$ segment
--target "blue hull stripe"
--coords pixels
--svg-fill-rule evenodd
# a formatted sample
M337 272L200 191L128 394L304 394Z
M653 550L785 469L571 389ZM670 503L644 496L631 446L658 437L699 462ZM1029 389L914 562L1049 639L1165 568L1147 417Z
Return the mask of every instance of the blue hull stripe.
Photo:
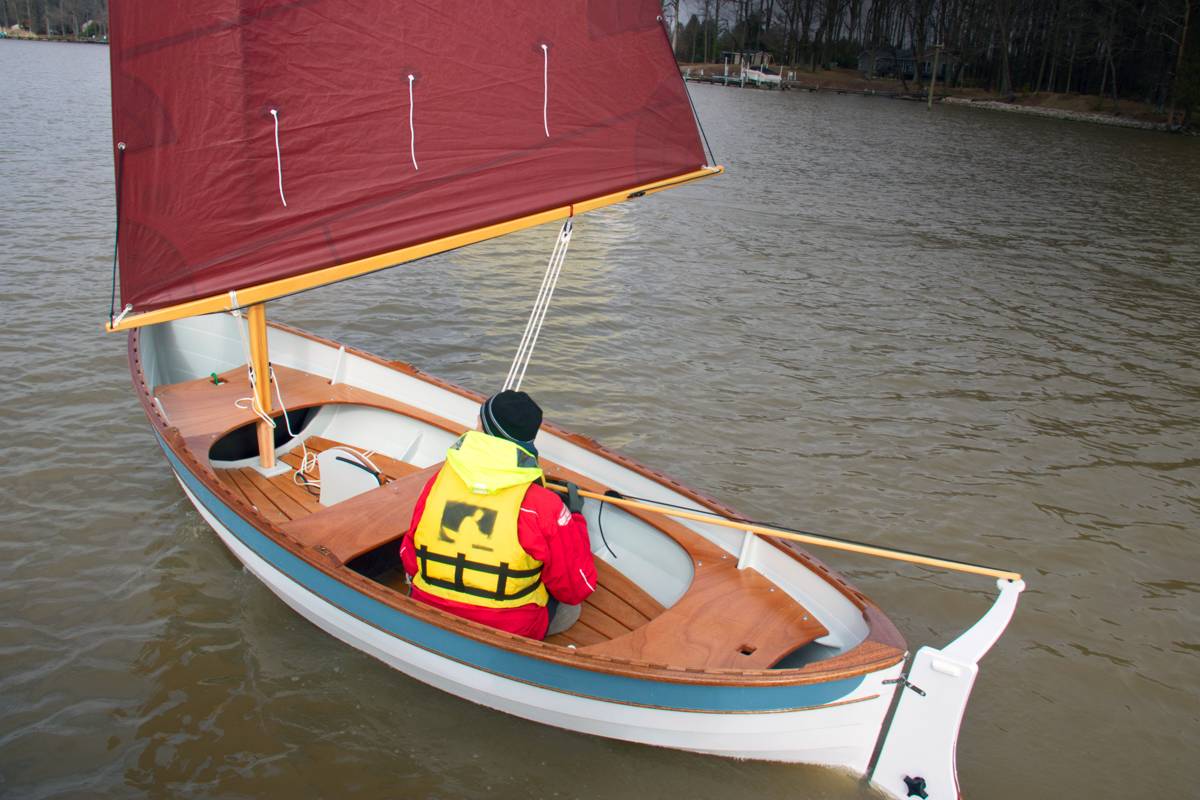
M320 571L257 530L223 502L190 472L159 436L159 443L176 473L204 507L254 553L302 587L343 610L400 639L446 657L504 677L558 691L605 701L685 711L743 712L766 712L818 706L849 699L862 682L862 677L798 686L752 687L699 686L655 681L578 669L504 650L454 633L422 621L363 594Z

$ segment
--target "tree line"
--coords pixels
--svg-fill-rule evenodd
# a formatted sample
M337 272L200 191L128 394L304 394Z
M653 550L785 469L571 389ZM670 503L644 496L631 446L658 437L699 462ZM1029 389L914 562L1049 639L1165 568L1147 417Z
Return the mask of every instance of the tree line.
M17 24L25 30L41 36L73 38L108 38L108 0L0 0L0 23L6 30Z
M807 68L860 67L862 59L882 53L902 54L919 65L929 63L937 46L950 85L980 87L1008 96L1018 92L1069 92L1145 100L1162 110L1176 102L1200 106L1199 0L686 0L666 0L664 18L675 22L674 37L677 59L688 62L715 62L728 51L766 51L778 62ZM926 79L925 71L917 68L912 78L919 86Z
M1110 97L1116 110L1122 97L1140 99L1167 113L1200 106L1200 0L664 0L664 17L672 24L677 59L689 62L720 62L722 52L766 51L778 62L814 70L837 66L870 69L881 55L902 56L915 66L911 79L922 86L935 48L945 67L941 78L954 87L980 87L1009 97L1018 92L1080 93ZM0 0L0 24L7 29L16 24L33 33L58 37L107 38L108 0Z

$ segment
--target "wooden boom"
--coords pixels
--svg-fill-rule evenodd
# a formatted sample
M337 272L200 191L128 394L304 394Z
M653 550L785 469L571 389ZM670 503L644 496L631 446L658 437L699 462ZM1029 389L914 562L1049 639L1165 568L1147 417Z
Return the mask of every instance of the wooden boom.
M1013 581L1022 579L1019 573L898 550L836 539L815 534L786 531L753 523L734 520L719 516L669 507L654 503L609 496L580 489L578 495L622 507L631 508L738 530L834 549L960 572L987 576ZM547 482L547 488L560 492L566 492L568 487Z
M237 289L235 298L226 292L149 311L124 315L104 325L108 332L116 332L198 315L228 311L238 306L247 307L281 297L363 275L521 230L662 191L689 182L719 174L725 169L720 166L710 166L654 183L639 186L476 229L405 247L401 249L260 284Z

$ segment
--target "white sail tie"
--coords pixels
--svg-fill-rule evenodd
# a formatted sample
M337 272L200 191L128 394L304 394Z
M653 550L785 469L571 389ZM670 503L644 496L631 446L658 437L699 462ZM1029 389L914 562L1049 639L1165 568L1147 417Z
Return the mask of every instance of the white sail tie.
M271 107L270 112L274 120L274 132L277 161L278 186L282 204L286 209L287 205L284 193L282 177L281 152L279 137L279 117L277 109Z
M415 78L414 74L408 74L409 94L409 117L410 139L410 154L414 170L419 170L415 154L415 139L414 116L414 93L413 86Z
M547 313L550 302L559 278L573 231L573 217L567 217L558 235L536 300L517 351L503 386L504 390L519 390Z
M548 120L548 45L544 43L540 45L544 56L544 88L543 111L543 119L545 135L549 139Z

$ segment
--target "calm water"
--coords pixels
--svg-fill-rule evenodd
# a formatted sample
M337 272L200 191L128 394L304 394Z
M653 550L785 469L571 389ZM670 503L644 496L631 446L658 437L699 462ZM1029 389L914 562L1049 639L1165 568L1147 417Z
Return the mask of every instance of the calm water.
M1007 635L985 660L959 744L960 773L968 798L1194 797L1200 732L1200 368L1200 140L880 99L692 88L726 177L582 219L527 385L554 417L763 519L1021 570L1031 586ZM128 385L123 339L99 333L108 302L113 213L106 48L0 41L0 293L6 318L0 405L6 444L0 469L0 797L660 797L873 798L852 779L825 770L732 762L568 734L497 714L425 687L316 631L241 570L185 500L167 469ZM273 316L488 392L502 383L555 234L546 228L273 305ZM988 607L992 582L851 557L828 557L889 612L913 645L946 643Z

